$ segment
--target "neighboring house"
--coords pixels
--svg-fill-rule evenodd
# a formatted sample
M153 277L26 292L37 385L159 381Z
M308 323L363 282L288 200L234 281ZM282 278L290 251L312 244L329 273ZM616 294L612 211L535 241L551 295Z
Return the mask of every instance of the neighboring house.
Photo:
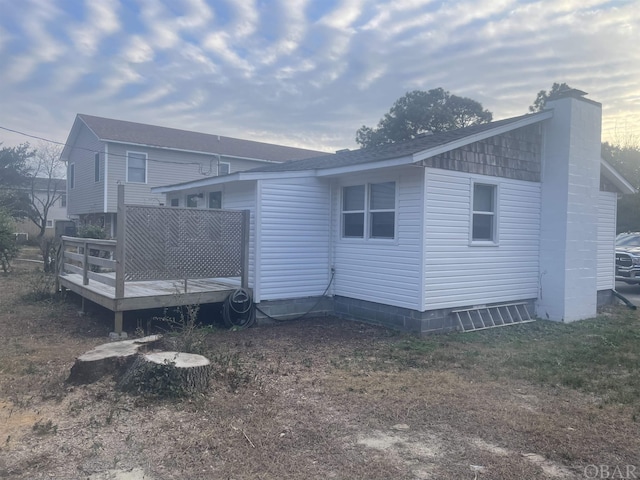
M117 185L124 182L127 186L127 203L158 205L164 201L164 196L151 193L151 188L165 184L229 174L266 164L283 162L316 156L325 152L302 149L143 124L78 114L71 130L61 157L67 165L68 212L71 218L104 227L108 234L114 237L117 199ZM174 205L196 204L198 198L186 198L173 199Z
M44 205L50 205L47 216L45 232L45 236L50 237L54 236L55 232L55 225L57 221L64 221L68 220L67 212L66 179L34 178L32 186L26 188L31 196L35 197L33 203L42 214ZM40 230L39 226L29 219L24 219L16 222L16 231L19 233L26 233L30 239L39 234Z
M382 146L265 167L226 176L155 188L153 192L166 194L167 202L192 195L215 199L224 209L248 209L251 213L249 284L259 308L270 315L285 316L304 312L326 293L334 298L321 301L318 309L418 332L446 331L456 327L460 314L499 314L499 307L521 302L529 314L560 321L572 321L595 316L597 305L611 300L614 286L614 249L617 194L634 192L630 184L600 158L601 104L583 98L584 92L570 90L564 97L548 102L546 111Z

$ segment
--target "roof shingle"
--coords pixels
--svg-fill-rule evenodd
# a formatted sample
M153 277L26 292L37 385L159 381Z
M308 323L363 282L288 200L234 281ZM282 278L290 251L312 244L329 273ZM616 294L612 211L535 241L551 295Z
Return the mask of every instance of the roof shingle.
M78 118L84 122L95 134L100 140L134 144L212 154L250 159L257 159L278 162L283 162L313 157L325 154L325 152L240 139L139 123L105 118L83 114L78 114Z

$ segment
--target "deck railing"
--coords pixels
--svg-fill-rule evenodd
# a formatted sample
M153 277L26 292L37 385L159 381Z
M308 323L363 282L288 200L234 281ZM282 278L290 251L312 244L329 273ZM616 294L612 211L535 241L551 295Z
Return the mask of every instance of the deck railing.
M90 280L97 281L115 288L116 282L115 274L116 268L115 252L117 241L113 240L94 239L62 236L58 262L58 274L63 275L67 273L73 273L81 275L83 279L83 285L88 285Z
M73 273L82 275L84 285L88 285L90 280L102 283L115 288L115 299L124 297L124 282L143 281L177 280L184 284L186 292L188 279L217 278L239 278L243 287L248 287L248 275L249 211L161 207L155 206L125 205L123 185L118 187L118 223L116 240L107 240L62 236L58 262L58 275Z

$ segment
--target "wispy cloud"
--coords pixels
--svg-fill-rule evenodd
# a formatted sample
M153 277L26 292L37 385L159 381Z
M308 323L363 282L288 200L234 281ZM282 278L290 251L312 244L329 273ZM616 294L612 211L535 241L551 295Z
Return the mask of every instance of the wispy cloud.
M335 0L324 2L309 0L236 1L192 0L168 1L146 0L87 0L72 2L61 0L2 1L0 21L0 94L5 118L15 119L17 125L29 125L28 115L54 120L47 125L53 137L63 139L76 111L237 136L330 149L353 146L355 130L363 124L374 125L395 100L409 90L440 87L479 100L499 118L524 113L538 91L560 80L590 92L590 98L603 102L605 133L626 124L640 133L640 11L637 0L449 0Z
M120 23L118 16L119 2L116 0L85 0L85 7L86 15L85 20L77 26L71 28L69 32L75 43L76 49L82 53L90 56L95 54L98 50L98 44L110 35L116 33L120 28Z

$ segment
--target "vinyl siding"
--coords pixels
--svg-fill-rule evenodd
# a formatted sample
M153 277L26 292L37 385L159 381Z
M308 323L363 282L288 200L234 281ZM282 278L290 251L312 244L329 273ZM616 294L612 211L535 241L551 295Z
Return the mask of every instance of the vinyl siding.
M81 123L78 135L70 152L67 166L73 163L75 167L75 185L72 190L67 183L67 210L69 215L104 212L104 146L85 125ZM94 152L100 152L101 168L101 181L96 184L94 176Z
M540 214L541 189L539 183L513 180L432 169L427 169L425 202L424 251L424 299L423 310L437 309L534 298L538 297ZM470 245L470 227L472 180L497 186L498 228L498 245L486 246Z
M287 299L321 295L327 287L330 277L329 250L330 189L328 181L310 178L287 180L263 180L258 183L258 190L261 201L259 219L260 230L259 247L259 300Z
M421 306L422 216L423 168L410 167L371 174L363 174L344 176L335 182L332 197L332 235L334 239L333 263L336 269L333 294L363 300L419 310ZM341 186L396 181L396 236L395 240L341 238Z
M615 247L616 227L617 193L600 191L599 196L598 225L598 230L597 239L598 243L597 258L597 290L606 290L615 288Z
M109 177L108 192L108 212L117 212L117 186L118 182L126 184L125 202L129 204L158 205L165 202L164 194L152 194L150 190L155 187L201 179L208 175L215 176L217 172L217 157L210 155L175 151L148 147L132 146L121 144L109 143L108 173ZM126 159L127 151L147 154L147 161L146 184L126 182ZM221 161L230 163L232 172L254 168L265 163L246 160L229 159L222 156Z

